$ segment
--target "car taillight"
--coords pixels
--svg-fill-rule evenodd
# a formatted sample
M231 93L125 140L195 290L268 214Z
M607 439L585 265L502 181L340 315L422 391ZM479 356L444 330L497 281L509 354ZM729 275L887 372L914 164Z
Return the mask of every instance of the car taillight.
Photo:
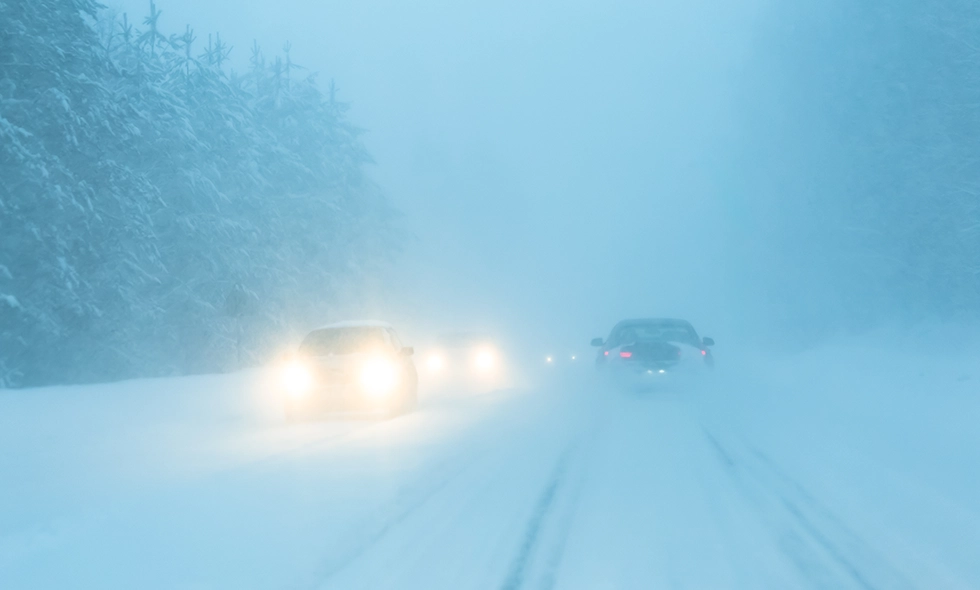
M621 351L623 352L620 352L620 357L623 358L629 358L632 356L632 352L625 351Z
M609 356L609 351L607 350L608 351L604 351L604 356Z
M707 351L703 349L701 351L702 356L706 356L707 355Z

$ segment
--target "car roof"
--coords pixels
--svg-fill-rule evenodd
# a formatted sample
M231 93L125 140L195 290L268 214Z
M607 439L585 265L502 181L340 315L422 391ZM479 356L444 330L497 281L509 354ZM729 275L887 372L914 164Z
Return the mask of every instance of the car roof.
M693 327L691 323L686 320L670 318L643 318L641 319L633 319L623 320L617 323L614 327L614 329L620 327L629 325L644 324L675 325L689 327Z
M351 320L347 321L337 322L318 327L314 331L343 328L370 327L376 327L380 328L393 329L392 325L386 322L375 320Z
M652 323L675 324L690 324L687 320L672 318L637 318L633 319L628 319L620 321L619 324L636 323Z

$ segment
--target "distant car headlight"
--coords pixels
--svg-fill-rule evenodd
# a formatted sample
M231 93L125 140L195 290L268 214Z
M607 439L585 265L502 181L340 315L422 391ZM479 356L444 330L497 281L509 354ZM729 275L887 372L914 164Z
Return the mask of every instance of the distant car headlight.
M308 394L312 389L314 380L312 372L306 364L300 361L292 361L284 366L281 370L280 375L280 381L284 390L294 397L302 397Z
M360 385L365 392L373 396L385 396L390 394L398 384L399 379L398 368L395 363L388 359L382 358L375 358L365 361L361 367L360 376Z
M497 357L495 351L489 347L485 347L477 350L473 358L473 364L475 369L481 373L488 373L494 370L497 366Z
M432 353L425 359L425 368L431 373L437 373L442 372L445 368L445 359L440 353Z

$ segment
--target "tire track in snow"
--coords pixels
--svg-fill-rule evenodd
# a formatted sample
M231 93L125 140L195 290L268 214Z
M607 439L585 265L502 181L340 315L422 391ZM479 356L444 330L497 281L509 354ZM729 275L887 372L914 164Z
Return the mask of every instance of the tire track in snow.
M709 443L716 453L723 464L730 470L735 468L736 464L732 456L728 453L715 436L705 429L702 430Z
M822 504L801 484L790 476L764 453L747 444L748 455L736 455L708 430L703 429L705 439L715 452L719 461L736 482L744 495L756 499L758 510L775 508L789 522L791 538L809 539L812 546L819 548L820 552L807 551L805 543L797 543L798 548L791 553L787 547L782 548L804 575L814 574L807 565L830 561L834 567L826 571L836 571L845 577L834 581L831 587L838 588L845 585L866 590L912 588L911 584L884 558L828 508ZM812 583L819 580L807 579Z
M344 549L341 555L329 559L315 575L315 582L301 586L319 589L325 586L338 573L367 552L393 529L403 522L445 488L468 471L474 470L487 453L483 451L475 456L470 454L461 460L457 456L444 460L437 469L443 475L433 483L425 487L422 491L403 501L394 509L375 526L366 525L362 530L363 531L350 547ZM423 479L432 480L430 471Z
M889 563L882 557L859 535L845 524L842 519L821 503L801 484L790 476L764 453L753 447L749 447L752 454L758 461L759 465L778 481L774 487L782 486L784 491L778 495L786 510L796 519L797 523L847 571L858 585L867 590L873 590L877 588L912 588L911 584ZM856 556L864 561L875 564L875 568L886 581L876 585L848 555ZM823 521L823 527L816 525L817 519ZM839 540L834 542L830 536L837 536Z
M512 561L507 574L501 586L501 590L518 590L524 586L528 569L539 544L544 529L549 517L552 513L561 489L567 478L569 460L577 446L577 441L572 441L565 449L559 457L549 478L538 498L531 516L527 523L517 554ZM560 552L567 530L563 530L562 535L558 542L559 556L552 555L552 560L560 559Z
M556 518L558 522L554 526L555 541L551 543L543 565L544 570L539 575L539 586L541 590L550 590L555 587L557 576L577 510L581 494L585 481L585 469L579 469L574 480L570 485L570 489L564 494L567 498L563 509Z
M411 490L408 494L400 494L381 508L381 517L360 519L360 525L349 534L334 539L335 550L327 555L308 583L295 584L296 588L329 588L344 571L366 556L385 539L421 510L449 493L452 497L471 496L482 491L487 482L474 486L472 480L496 480L526 443L520 436L501 446L496 435L496 420L510 415L503 408L495 410L491 416L481 415L479 423L483 424L480 434L463 446L455 446L452 453L443 457L402 486ZM463 490L452 490L469 481Z

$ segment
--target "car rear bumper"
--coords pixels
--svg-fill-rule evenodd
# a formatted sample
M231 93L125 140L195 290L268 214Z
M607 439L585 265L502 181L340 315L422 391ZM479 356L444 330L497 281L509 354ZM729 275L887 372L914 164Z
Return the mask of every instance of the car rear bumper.
M698 378L705 370L699 363L667 362L653 362L632 361L611 363L602 371L611 382L619 386L630 388L636 387L643 388L677 385L682 385Z

